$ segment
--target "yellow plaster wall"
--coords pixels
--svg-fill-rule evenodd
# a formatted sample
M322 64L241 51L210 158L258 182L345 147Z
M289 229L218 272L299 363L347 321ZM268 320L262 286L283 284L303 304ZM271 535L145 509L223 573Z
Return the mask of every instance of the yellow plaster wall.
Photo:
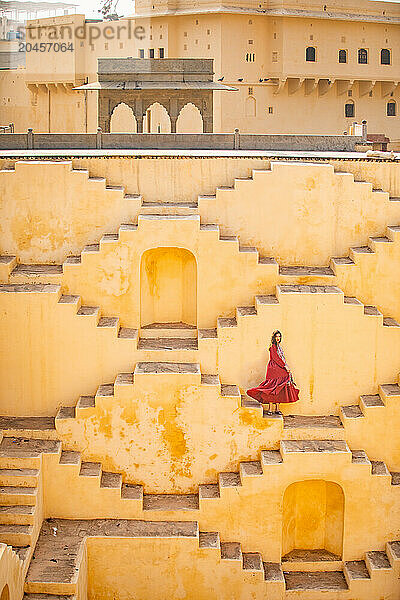
M132 352L137 340L118 338L116 328L96 327L98 316L76 315L80 304L59 304L60 290L55 285L49 292L1 293L1 322L0 345L1 415L50 415L55 413L56 407L77 399L79 395L93 393L104 377L113 379L120 370L128 370L131 366Z
M364 416L363 418L344 419L345 433L345 437L352 448L363 448L367 453L371 460L383 460L391 471L400 471L400 441L397 436L392 434L400 425L400 412L398 404L399 396L385 397L385 407L366 407L361 402Z
M153 323L180 322L196 325L197 295L197 267L194 255L188 251L180 248L168 248L164 247L146 251L142 256L140 270L140 288L141 326Z
M400 486L391 485L391 475L371 475L371 464L352 462L351 452L288 452L281 443L282 464L263 465L264 475L249 477L241 472L241 487L221 487L219 500L200 498L200 510L168 511L142 510L142 499L124 500L119 489L100 487L100 478L79 476L80 465L59 465L59 452L43 456L43 516L69 518L121 518L198 520L203 531L221 531L222 539L242 541L245 551L261 551L264 560L279 562L283 553L294 547L323 547L340 554L343 519L343 560L361 559L367 550L382 549L387 541L397 539L400 526L398 509ZM216 482L219 471L238 470L240 460L257 460L260 448L277 448L282 437L281 423L263 420L260 413L239 407L240 396L220 396L219 385L201 384L200 373L193 375L136 375L133 386L117 380L113 396L96 397L96 406L77 413L77 418L57 420L57 430L66 447L81 450L86 460L101 461L104 469L122 471L125 480L144 485L144 492L196 492L199 484ZM223 383L239 384L242 391L264 379L270 333L278 327L283 333L283 348L301 392L299 404L282 408L284 412L320 415L338 414L340 406L357 403L359 394L376 393L379 384L396 381L400 362L400 328L384 326L381 315L365 314L363 305L346 301L339 290L276 288L277 300L256 300L257 315L236 313L237 326L218 323L217 338L199 342L199 350L169 354L177 362L199 362L204 373L217 373ZM239 253L236 243L219 240L215 229L199 230L199 218L158 220L140 216L138 230L121 231L121 239L101 242L100 253L85 252L80 266L67 267L63 281L63 293L82 293L84 303L100 304L104 315L121 316L123 324L141 324L140 303L148 308L150 297L158 300L142 323L156 319L192 318L195 302L200 326L215 327L217 315L233 312L236 305L253 302L255 293L275 290L277 270L263 279L254 253ZM165 354L137 350L137 339L118 339L116 328L97 327L99 315L76 315L81 301L65 305L58 303L62 290L56 286L44 290L28 288L13 292L2 287L0 298L1 333L0 338L0 415L54 415L60 405L75 406L80 395L94 394L99 384L113 382L118 371L132 372L138 360L165 360ZM181 579L167 579L169 594L186 597L191 589L210 595L203 578L216 572L195 547L182 551L178 542L141 541L95 540L79 579L78 600L85 600L87 585L90 597L112 595L116 572L120 573L119 589L129 595L132 584L129 556L142 556L138 575L165 552L169 553L168 574L179 568ZM392 213L381 210L389 202L383 194L353 194L339 186L331 198L328 193L336 181L350 178L333 175L331 166L277 166L268 174L256 174L254 182L239 182L239 186L256 184L259 179L280 175L282 188L290 179L294 195L300 186L297 171L319 183L318 194L306 189L309 209L323 197L358 204L358 211L337 210L350 238L357 215L372 228L391 224ZM354 423L346 422L343 435L352 450L361 448L398 469L400 452L394 432L400 416L395 400ZM372 262L357 262L352 276L337 274L336 282L343 281L347 296L356 293L395 312L398 295L395 285L391 300L390 273L396 271L399 258L397 239L389 248L379 248ZM215 589L230 598L238 589L247 600L249 588L255 598L266 590L253 583L245 588L237 578L225 566L217 571ZM182 268L188 268L185 291L159 292L173 272L181 283ZM397 167L379 167L373 176L396 189ZM78 215L77 192L87 195L88 182L81 188L74 188L74 197L57 200L60 207L72 202L72 214ZM156 579L137 583L142 590L159 590L165 573L159 570ZM79 217L68 236L60 238L65 253L79 233ZM42 173L37 180L32 213L39 211L39 188L49 185ZM115 204L107 207L103 191L96 203L104 208L103 223L115 212ZM323 232L334 248L344 244L337 231ZM182 312L164 313L164 298L182 308ZM56 165L51 172L75 178L66 165ZM149 276L140 301L140 265ZM27 189L16 188L21 206L30 199ZM49 251L45 242L25 257ZM81 234L82 244L91 229L88 219ZM375 581L370 596L380 600L380 590ZM350 600L367 600L364 595L349 591ZM247 211L249 194L242 198L240 211ZM259 204L267 187L265 182L259 189ZM230 165L217 176L229 178ZM362 244L371 232L361 231ZM17 173L2 173L0 177L16 177ZM277 182L274 204L279 201ZM351 181L351 192L360 188ZM42 212L45 224L49 209ZM229 218L240 210L226 212ZM8 574L15 568L6 563Z
M222 234L239 234L241 243L256 246L262 255L272 255L280 260L280 264L327 265L330 256L348 255L350 246L365 245L370 235L385 235L385 226L399 223L400 201L388 200L385 194L373 192L368 184L352 183L352 176L334 174L331 165L273 163L271 171L256 172L253 181L237 181L233 190L218 189L216 199L200 198L199 213L203 223L219 222ZM72 170L70 162L50 163L21 162L16 163L16 172L2 170L0 177L2 192L3 233L0 248L3 253L16 255L21 262L61 262L67 255L80 253L85 244L98 242L103 233L117 230L121 222L137 218L141 203L140 198L125 197L122 189L105 188L105 181L88 180L88 172ZM377 244L373 254L358 254L353 256L356 266L334 265L335 276L328 283L339 285L347 295L355 296L365 303L377 306L385 315L400 319L399 289L394 274L399 258L398 235L394 244ZM238 302L252 302L253 293L272 293L277 282L290 282L294 278L277 275L277 269L259 268L256 285L242 275L243 288L251 293L241 296ZM216 317L233 311L235 305L222 302L216 309ZM296 280L301 283L322 283L328 279L304 275ZM274 223L282 217L288 223L265 232L261 223ZM287 180L289 188L284 194L288 207L277 201L281 187ZM336 217L326 218L326 206L330 206ZM325 185L332 197L326 202L326 193L320 193ZM289 227L295 238L285 233ZM296 226L290 224L290 213ZM392 167L394 180L397 171ZM190 285L193 295L195 286ZM126 321L126 315L120 315Z
M283 555L295 549L325 549L339 556L342 554L343 534L344 502L343 492L338 485L330 482L317 480L315 481L305 481L292 484L285 491L283 502L283 532L282 551Z
M147 302L150 293L161 305L171 300L172 283L167 280L171 273L169 264L159 263L164 283L149 287L149 275L147 270L141 268L145 253L156 248L172 248L179 247L192 254L197 264L197 287L195 281L194 262L189 263L185 292L180 295L182 306L178 311L193 322L196 312L193 307L197 304L197 325L202 328L215 327L217 317L230 314L235 306L252 302L255 294L265 292L265 281L278 270L276 264L258 264L257 252L240 252L238 241L223 241L219 239L219 231L217 227L202 229L199 216L175 217L156 217L151 214L138 217L138 228L133 230L119 230L119 240L101 240L99 252L83 252L80 264L65 264L62 280L62 286L66 293L80 293L85 303L100 305L104 313L118 315L124 326L137 327L140 322L145 323L154 318L148 315L154 301ZM144 317L139 313L145 309ZM171 316L168 320L177 320ZM142 295L142 309L140 301ZM164 312L169 315L165 307Z
M312 290L290 292L279 287L277 291L277 303L257 303L258 315L237 316L237 326L227 327L220 323L217 338L200 341L199 350L177 350L172 353L137 349L137 339L118 338L115 327L96 327L99 315L76 315L78 304L58 304L60 289L56 285L51 291L43 292L2 291L0 295L1 311L4 321L1 333L1 352L5 359L1 364L2 414L54 414L61 403L72 407L79 395L93 394L99 384L113 381L119 371L132 371L137 361L168 360L178 362L199 362L203 373L218 373L222 383L237 384L244 390L263 381L268 357L267 351L272 331L278 328L282 331L286 356L300 390L300 402L283 410L303 414L328 414L337 412L340 406L354 403L360 393L375 393L379 383L396 381L400 359L400 328L383 326L382 316L366 315L362 304L346 304L339 290L319 293ZM29 344L24 335L26 331L32 332ZM8 351L11 338L13 351Z
M100 462L106 470L121 472L126 481L144 484L149 492L195 492L199 483L214 483L219 472L237 470L240 460L257 460L261 449L277 449L280 439L344 438L351 449L364 449L370 459L384 461L390 471L398 471L400 467L400 442L392 433L400 424L400 413L397 396L385 398L386 406L365 409L365 418L343 418L344 430L332 431L320 429L296 430L284 430L282 421L262 418L262 408L242 407L240 397L221 396L217 385L187 383L188 375L158 375L135 376L135 385L115 384L113 397L96 397L95 408L76 408L76 418L56 419L57 433L67 448L82 452L85 460ZM289 413L303 413L300 403L282 410ZM332 414L337 410L327 409Z
M344 534L342 560L360 560L368 549L383 548L386 542L397 539L400 522L397 508L399 500L399 486L392 486L390 476L371 475L371 464L353 462L350 451L328 452L292 452L283 450L283 463L263 465L263 475L241 476L241 486L220 487L220 498L200 498L200 508L196 510L143 510L141 498L133 500L121 498L119 489L100 488L100 478L79 476L80 465L61 465L58 456L45 454L45 481L46 514L55 518L126 518L163 521L168 520L198 521L201 531L219 531L222 540L240 541L244 551L259 551L266 561L280 562L282 555L282 533L284 529L283 501L285 490L294 483L303 481L322 480L338 485L343 491L345 509L343 519Z
M15 170L0 170L0 253L17 255L21 262L32 263L56 263L62 261L69 255L79 253L85 244L97 242L103 233L112 231L137 212L137 200L124 198L123 189L107 189L105 180L90 179L87 171L72 170L70 161L32 163L28 161L18 161L15 166Z
M227 157L207 158L173 157L160 160L156 157L144 156L133 160L129 157L112 157L105 156L89 158L72 157L73 168L88 170L91 177L105 177L109 186L124 186L128 194L141 194L146 201L155 202L195 202L201 194L214 194L217 186L233 186L235 178L251 177L253 170L269 169L272 159L264 157ZM397 162L367 158L354 160L332 159L322 159L318 156L318 164L332 164L337 171L352 173L357 181L371 182L374 188L386 191L393 197L400 197L400 167ZM0 158L0 168L12 168L17 160L10 158Z
M88 600L105 600L111 597L126 598L130 597L162 599L167 597L188 600L194 596L199 600L214 599L230 600L234 597L240 600L262 600L266 594L266 585L261 574L243 572L241 561L225 561L221 559L219 549L200 549L198 538L176 538L158 539L154 538L130 539L116 538L112 539L98 538L87 538L88 556ZM131 556L135 557L134 563Z
M240 460L257 459L260 448L277 448L281 434L279 421L263 419L261 411L240 408L237 397L220 396L219 385L200 384L200 375L157 374L157 375L135 375L135 384L115 384L113 397L96 397L95 408L76 409L76 418L56 419L57 432L67 448L83 452L85 460L101 462L105 470L123 473L125 481L144 485L148 492L161 493L184 493L197 491L199 483L214 483L221 471L237 470Z
M306 414L329 414L336 411L341 404L353 404L360 393L375 393L379 382L396 380L400 356L397 349L400 332L399 327L386 327L382 325L382 316L365 315L362 304L345 304L341 293L328 293L316 296L312 289L308 293L288 292L278 288L278 304L257 304L258 315L238 317L238 327L218 327L218 361L221 380L225 382L234 381L244 389L255 386L264 380L268 355L267 350L272 332L276 329L282 331L286 358L299 388L301 400L283 411Z
M4 544L0 544L0 591L2 600L20 600L23 594L24 578L25 575L22 563L17 554L13 551L11 547Z
M22 596L24 581L24 569L21 561L11 547L1 543L0 570L0 587L3 591L7 585L8 589L8 598L11 600L17 600Z
M221 225L228 234L238 235L250 245L255 245L263 256L272 256L284 265L328 265L330 257L347 255L350 247L364 245L369 235L381 235L387 225L400 223L400 202L389 201L389 194L374 192L370 183L355 183L352 174L335 173L331 165L271 162L271 171L253 171L253 179L246 181L236 180L234 190L217 188L216 199L200 198L199 213L206 222L215 222Z

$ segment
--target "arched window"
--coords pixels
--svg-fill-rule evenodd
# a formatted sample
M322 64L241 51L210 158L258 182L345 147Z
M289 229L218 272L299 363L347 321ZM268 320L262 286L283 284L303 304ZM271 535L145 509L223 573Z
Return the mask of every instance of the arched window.
M390 65L391 63L391 53L389 49L382 49L381 52L381 64L384 65Z
M347 50L341 49L343 50L339 50L338 58L338 62L341 63L347 63Z
M256 101L254 97L252 96L248 96L246 100L245 107L245 113L246 117L255 117L256 115Z
M345 117L349 117L351 118L355 116L355 107L354 102L353 102L350 101L345 104Z
M316 60L316 51L315 47L307 47L306 50L306 61L309 62L315 62Z
M368 64L368 52L366 49L362 48L358 50L358 63L361 64Z
M396 102L392 100L387 103L387 116L396 116Z

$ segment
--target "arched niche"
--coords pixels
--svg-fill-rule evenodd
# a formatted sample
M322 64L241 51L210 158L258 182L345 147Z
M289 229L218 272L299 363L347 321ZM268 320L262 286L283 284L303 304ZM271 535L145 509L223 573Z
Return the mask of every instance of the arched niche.
M197 264L194 256L189 250L173 247L163 247L147 250L142 256L140 274L141 322L142 326L154 323L170 323L181 322L193 325L197 325Z
M8 585L6 583L3 588L1 593L0 600L9 600L10 596L9 589Z
M171 133L171 123L169 115L166 108L162 104L155 102L148 107L144 115L143 120L143 133Z
M179 114L177 121L176 129L177 133L203 133L203 121L202 116L198 107L191 103L187 103L182 109Z
M253 96L249 96L246 98L245 105L245 111L246 117L255 117L256 115L256 100Z
M119 103L114 109L111 116L110 125L110 133L137 133L137 124L136 119L132 110L129 106L124 103Z
M344 495L341 486L332 482L321 480L311 480L293 483L285 490L283 502L283 520L282 553L283 557L296 550L299 555L301 551L318 550L324 550L340 557L342 555L344 512Z

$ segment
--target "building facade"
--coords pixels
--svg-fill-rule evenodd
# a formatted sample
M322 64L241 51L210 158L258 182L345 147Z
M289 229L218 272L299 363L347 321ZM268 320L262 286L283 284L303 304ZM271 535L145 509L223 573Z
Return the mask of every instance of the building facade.
M235 2L228 8L215 1L193 4L185 2L165 3L137 2L135 16L117 21L85 21L84 15L70 15L30 21L27 30L28 53L25 68L1 71L0 76L1 93L0 122L15 122L17 132L32 126L36 131L94 131L97 125L97 91L75 91L76 86L97 81L97 59L104 57L162 58L214 58L214 79L238 88L238 92L217 94L214 103L214 132L229 132L236 128L244 132L267 133L343 133L353 121L367 120L370 133L384 134L392 140L400 139L399 103L400 99L400 3L365 0L355 3L351 0L321 4L316 1L300 4L285 0L281 2ZM155 105L147 114L146 132L170 132L170 124L166 111ZM136 123L131 111L122 105L115 112L112 131L136 131ZM194 107L179 117L177 131L201 131L201 119ZM44 54L40 50L39 42L59 45Z

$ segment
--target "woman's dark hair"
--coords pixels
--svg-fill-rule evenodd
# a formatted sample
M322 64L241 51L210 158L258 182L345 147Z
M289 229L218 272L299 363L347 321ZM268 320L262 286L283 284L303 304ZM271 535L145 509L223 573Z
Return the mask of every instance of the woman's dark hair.
M280 335L282 340L282 335L280 331L279 330L275 330L277 331L274 331L271 338L271 342L270 347L273 345L277 345L277 343L276 339L277 335Z

